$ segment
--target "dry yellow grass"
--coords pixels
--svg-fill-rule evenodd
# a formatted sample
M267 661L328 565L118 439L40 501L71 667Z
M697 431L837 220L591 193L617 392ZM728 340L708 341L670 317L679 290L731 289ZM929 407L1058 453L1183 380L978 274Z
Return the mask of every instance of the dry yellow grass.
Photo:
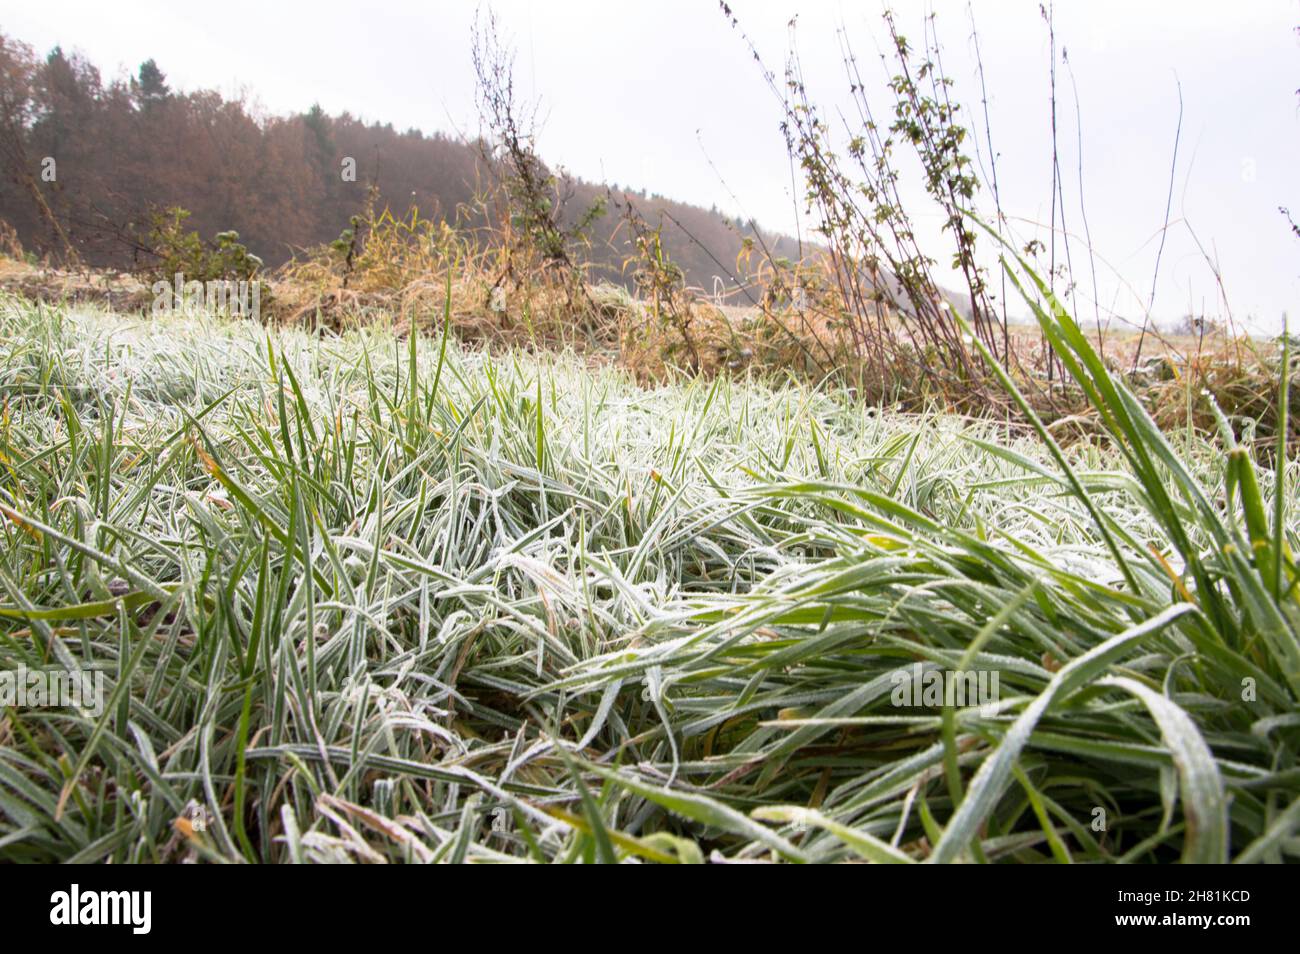
M327 248L313 250L270 274L263 318L279 324L342 329L364 325L382 325L399 333L438 334L446 311L457 338L494 350L571 350L594 364L618 364L644 384L668 380L682 374L748 373L816 382L831 375L871 399L913 408L939 405L973 416L995 412L973 390L968 398L936 385L926 372L924 353L912 357L913 367L869 368L857 359L852 340L829 297L802 309L766 297L758 308L721 305L683 289L653 301L639 301L619 286L589 283L540 262L508 244L482 244L463 230L414 215L401 220L386 213L372 217L350 263L341 252ZM1205 394L1212 395L1242 439L1262 444L1276 432L1279 353L1274 343L1214 333L1201 337L1147 332L1133 383L1162 427L1214 430L1216 420ZM98 302L119 311L146 311L154 299L147 285L129 274L88 270L70 271L0 256L0 287L34 300ZM1041 337L1033 327L1017 326L1008 335L1022 374L1037 390L1036 406L1060 439L1069 441L1096 435L1099 423L1078 392L1063 385L1059 374L1049 376ZM1102 333L1097 348L1113 371L1127 374L1134 367L1140 334L1127 328ZM1291 408L1291 441L1300 441L1300 406Z

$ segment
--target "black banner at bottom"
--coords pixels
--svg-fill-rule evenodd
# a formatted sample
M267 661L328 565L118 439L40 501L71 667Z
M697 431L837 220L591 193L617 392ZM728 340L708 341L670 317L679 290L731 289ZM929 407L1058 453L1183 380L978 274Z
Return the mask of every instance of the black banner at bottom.
M573 910L575 884L562 880L559 873L519 883L509 894L484 888L505 886L502 882L467 883L463 872L444 882L437 872L365 872L179 866L169 869L153 867L10 867L0 872L7 941L62 935L79 944L98 938L128 944L201 938L221 943L228 933L254 935L269 923L296 941L318 938L339 944L353 937L374 943L390 925L427 923L431 914L451 914L481 935L483 926L500 926L503 942L531 915L544 924ZM1007 866L902 872L855 865L840 871L842 893L830 895L820 877L803 893L780 872L776 882L712 882L714 888L765 892L762 906L741 910L719 905L729 935L748 926L747 910L759 915L752 923L769 931L773 920L805 921L822 910L829 924L841 921L846 906L886 928L891 921L906 930L952 931L1043 928L1075 938L1114 934L1187 936L1195 931L1222 942L1259 928L1283 930L1294 921L1294 886L1285 869L1274 867L1086 867L1046 870ZM666 918L657 927L668 932L684 931L711 907L702 894L684 893L681 885L659 883L664 892L658 899L646 895L643 883L630 882L627 896L593 890L581 897L581 918L595 920L621 912L644 925L646 917L632 913L646 905ZM476 900L492 918L472 922ZM674 926L672 908L679 906L688 919ZM554 886L558 897L548 900L546 888Z

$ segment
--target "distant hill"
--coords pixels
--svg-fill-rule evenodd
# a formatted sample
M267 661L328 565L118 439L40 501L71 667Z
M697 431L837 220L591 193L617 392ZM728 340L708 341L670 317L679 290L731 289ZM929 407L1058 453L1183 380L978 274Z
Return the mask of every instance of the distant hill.
M294 116L258 116L241 100L229 100L212 91L173 92L160 68L150 59L128 80L104 81L93 63L57 48L41 59L26 45L0 34L0 153L5 171L0 181L0 218L12 225L26 250L60 255L70 243L87 265L129 268L143 251L134 240L147 225L150 208L182 207L192 214L186 225L206 237L231 229L270 266L280 264L302 249L334 240L364 206L370 186L378 188L379 204L400 215L414 207L425 217L451 219L471 208L483 171L476 146L448 136L366 122L347 114L332 117L316 107ZM725 280L752 228L732 223L717 211L630 190L615 190L614 199L633 202L652 225L662 222L664 247L691 284L712 292L715 275ZM601 276L627 284L622 264L629 251L617 211L613 208L592 226L589 256ZM563 192L572 194L563 214L572 222L607 190L603 185L565 178ZM776 256L796 257L794 241L765 234L762 238ZM353 159L354 178L344 180L344 159Z

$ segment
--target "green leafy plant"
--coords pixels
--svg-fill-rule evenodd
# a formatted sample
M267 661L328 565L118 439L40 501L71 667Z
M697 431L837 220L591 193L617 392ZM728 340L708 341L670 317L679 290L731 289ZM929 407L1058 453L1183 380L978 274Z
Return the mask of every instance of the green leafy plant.
M169 283L180 273L186 281L251 281L261 272L264 262L239 242L239 233L232 231L218 232L211 241L206 241L195 231L186 229L185 224L191 213L178 207L171 207L163 211L155 210L151 213L149 226L143 243L151 259L145 270L147 277Z

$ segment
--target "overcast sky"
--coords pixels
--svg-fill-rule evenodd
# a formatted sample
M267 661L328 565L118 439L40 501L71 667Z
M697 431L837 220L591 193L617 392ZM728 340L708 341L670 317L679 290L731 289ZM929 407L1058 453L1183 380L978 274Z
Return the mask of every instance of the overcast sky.
M1170 180L1181 81L1183 118L1171 217L1153 312L1160 318L1223 311L1214 276L1191 231L1219 265L1233 316L1275 330L1287 309L1300 322L1300 246L1277 209L1289 205L1300 218L1300 4L1295 0L1058 0L1054 13L1058 46L1058 121L1067 228L1081 237L1079 166L1098 269L1102 312L1139 317L1150 291ZM517 78L524 93L541 99L543 157L583 177L641 188L753 218L766 228L794 232L795 215L777 108L742 40L710 0L555 0L545 3L496 0L498 16L518 48ZM111 79L154 57L174 88L246 92L268 113L299 112L317 101L327 110L429 131L476 132L469 37L476 6L470 2L183 3L147 0L129 3L0 0L0 29L44 52L56 44L83 52ZM1037 0L974 0L1004 209L1016 219L1020 239L1046 238L1051 178L1048 35ZM814 98L832 108L846 101L836 30L843 26L858 53L881 116L887 112L880 3L843 0L731 0L731 8L771 66L780 69L791 39L786 23L798 12L796 40ZM963 101L978 110L979 96L967 0L896 1L900 28L919 44L925 13L936 12L946 69ZM1079 244L1074 250L1084 316L1092 315L1091 280ZM1070 75L1059 60L1063 48L1073 71L1083 132L1081 152ZM951 254L935 243L936 258Z

